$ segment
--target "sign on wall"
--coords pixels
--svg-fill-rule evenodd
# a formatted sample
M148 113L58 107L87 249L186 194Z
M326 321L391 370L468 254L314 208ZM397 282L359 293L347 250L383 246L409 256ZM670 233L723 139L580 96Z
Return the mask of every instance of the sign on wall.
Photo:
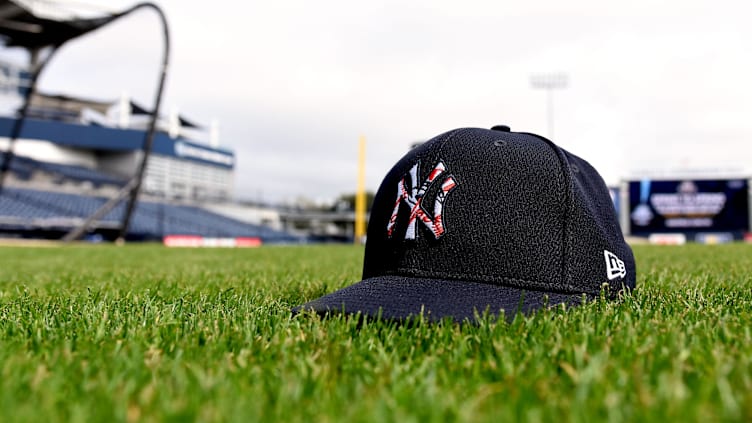
M629 182L629 214L631 233L707 231L749 231L749 200L748 181L744 179L702 180L645 180Z

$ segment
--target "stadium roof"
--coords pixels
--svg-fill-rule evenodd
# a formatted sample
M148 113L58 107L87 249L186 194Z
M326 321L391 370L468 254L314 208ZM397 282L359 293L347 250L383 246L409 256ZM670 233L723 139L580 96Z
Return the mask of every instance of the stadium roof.
M138 115L151 115L152 111L147 109L135 102L131 101L130 103L131 109L131 113ZM182 127L192 128L199 129L203 129L204 127L193 122L185 118L181 114L178 118Z
M60 94L36 93L32 97L31 102L32 106L39 107L55 108L55 109L79 112L84 108L92 109L102 114L106 114L111 106L117 104L117 101L103 101L90 99L74 96ZM153 112L133 101L130 101L131 114L140 115L151 115ZM197 129L204 129L204 126L195 123L181 115L178 117L182 127Z
M79 112L84 108L92 109L102 114L106 114L109 108L112 106L113 102L100 101L58 94L35 93L32 97L31 102L32 106L58 109Z
M119 17L121 13L100 12L100 16L94 17L78 18L72 15L66 15L61 19L55 19L51 13L41 13L33 8L33 4L16 0L0 0L0 37L7 47L21 47L30 50L37 50L42 48L61 45L71 39L96 29Z

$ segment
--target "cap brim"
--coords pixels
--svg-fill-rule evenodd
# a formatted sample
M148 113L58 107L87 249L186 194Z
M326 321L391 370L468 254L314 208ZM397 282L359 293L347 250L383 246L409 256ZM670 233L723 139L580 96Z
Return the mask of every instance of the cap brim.
M466 320L472 321L487 310L490 315L499 315L502 309L507 319L511 320L516 313L527 313L545 307L552 307L563 303L571 306L583 304L583 294L563 294L520 289L484 283L452 280L442 280L396 276L381 276L364 280L294 308L293 313L310 310L319 314L338 313L354 314L359 313L367 317L378 317L391 320L404 320L422 315L433 322L447 317L459 322Z

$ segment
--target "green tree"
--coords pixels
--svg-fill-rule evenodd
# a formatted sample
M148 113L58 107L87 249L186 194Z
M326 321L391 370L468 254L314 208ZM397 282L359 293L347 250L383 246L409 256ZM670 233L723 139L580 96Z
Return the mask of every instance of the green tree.
M355 201L356 193L347 193L345 194L341 194L337 199L334 204L333 209L338 211L351 210L355 210ZM366 210L369 212L373 203L374 193L370 191L366 191Z

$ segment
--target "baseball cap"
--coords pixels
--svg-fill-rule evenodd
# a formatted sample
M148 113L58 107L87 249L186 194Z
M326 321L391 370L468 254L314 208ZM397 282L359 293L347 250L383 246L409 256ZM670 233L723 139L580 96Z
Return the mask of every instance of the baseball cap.
M602 178L590 164L537 134L513 132L506 126L496 126L491 129L463 128L446 132L410 150L386 175L374 199L367 232L362 281L292 309L295 314L305 309L320 313L360 313L365 316L401 320L422 315L430 320L449 318L456 321L473 320L486 312L495 316L503 310L507 318L541 308L563 304L576 305L603 294L612 299L621 291L635 288L635 263L631 249L624 239L608 189Z

